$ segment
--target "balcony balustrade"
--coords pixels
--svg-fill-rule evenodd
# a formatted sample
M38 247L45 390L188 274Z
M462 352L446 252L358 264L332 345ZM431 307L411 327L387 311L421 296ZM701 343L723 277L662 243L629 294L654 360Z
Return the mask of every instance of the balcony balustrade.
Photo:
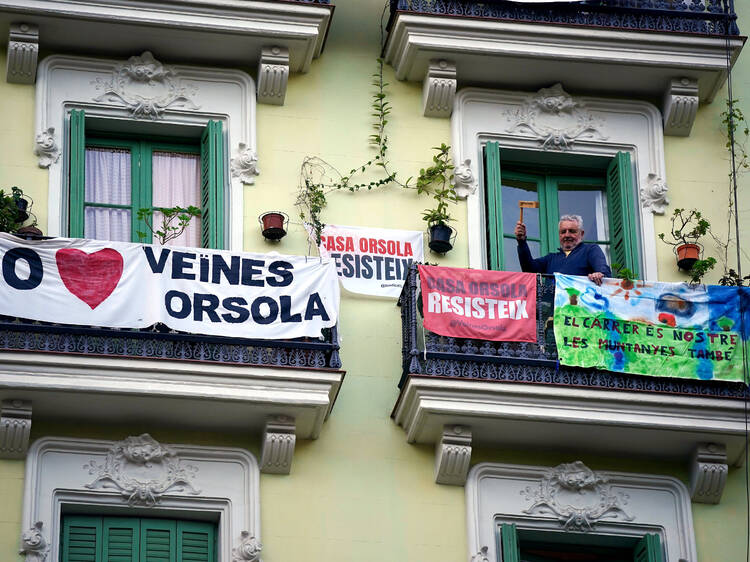
M712 35L738 35L737 17L734 8L734 0L586 0L578 2L547 4L521 3L503 0L390 0L391 21L397 12L502 20L533 23L573 25L612 29L665 32L670 33L694 33Z
M418 375L499 382L525 383L674 394L694 396L737 398L750 398L750 393L744 384L720 381L695 381L661 376L657 377L618 373L607 371L564 366L559 364L555 344L551 318L553 314L554 276L539 275L537 285L537 343L502 342L446 337L424 330L421 320L418 290L419 282L418 271L415 265L410 271L400 300L403 329L403 369L401 385L409 375Z

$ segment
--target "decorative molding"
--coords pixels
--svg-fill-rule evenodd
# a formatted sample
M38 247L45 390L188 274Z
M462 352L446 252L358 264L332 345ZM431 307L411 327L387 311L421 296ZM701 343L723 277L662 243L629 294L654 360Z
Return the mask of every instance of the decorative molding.
M232 562L260 562L260 554L262 549L262 545L250 532L243 530L241 534L239 545L232 550Z
M137 463L122 461L131 476L136 475L148 478L164 468L155 459L168 457L170 450L184 463L197 467L195 485L202 490L201 495L171 493L163 494L158 505L147 509L150 517L173 517L176 512L189 519L217 521L217 560L231 561L238 539L244 530L260 542L259 470L256 461L248 451L236 448L171 444L167 446L156 443L127 446L128 453ZM76 438L43 437L35 440L28 452L23 483L23 513L21 524L24 529L33 527L36 521L44 521L44 537L49 548L47 562L60 559L62 523L60 516L66 506L74 505L91 512L123 513L123 497L119 490L111 488L87 489L85 466L93 457L103 464L112 450L124 443ZM135 507L132 514L144 514L144 507Z
M284 47L275 46L271 47L263 47L262 49L258 67L258 81L257 98L259 103L275 105L283 105L285 98L290 70L289 65L289 50Z
M255 176L259 175L260 171L257 166L258 158L257 153L250 147L243 143L239 143L238 149L235 157L231 159L230 168L232 177L239 179L243 184L250 185L255 184Z
M392 416L395 423L403 428L407 442L433 446L441 441L445 424L460 425L472 428L472 446L504 449L517 446L522 435L524 447L542 450L564 450L571 454L580 454L581 444L585 444L586 451L600 455L618 455L687 462L693 449L700 443L712 442L726 445L729 466L742 466L746 453L745 410L743 400L720 397L703 397L674 394L665 399L666 394L614 389L602 389L553 385L443 378L430 376L414 376L406 378ZM533 380L546 381L545 377L532 373ZM523 371L527 366L519 364L516 368Z
M463 199L475 193L477 188L477 181L471 166L471 158L466 158L462 163L455 167L454 172L455 191L457 196L462 199Z
M35 140L35 146L34 153L39 159L38 164L40 168L47 168L58 160L60 155L60 150L55 138L55 127L49 127L36 135Z
M494 463L480 463L471 468L466 484L467 542L469 558L487 546L486 558L490 560L502 560L501 546L496 539L497 526L504 523L515 524L520 534L533 531L537 537L547 533L552 538L566 532L579 532L587 527L572 526L566 531L560 514L544 505L529 514L528 499L524 493L531 487L534 493L548 482L550 498L549 504L557 509L567 503L576 507L597 509L596 504L600 499L606 505L612 497L627 497L627 518L619 510L616 518L605 516L596 518L595 530L587 533L622 538L634 542L646 533L657 533L664 548L664 562L697 561L690 496L686 486L676 478L658 475L608 471L590 471L581 463L572 463L565 468ZM554 472L558 474L555 480L550 477Z
M31 402L17 399L5 399L0 404L0 458L11 459L21 459L25 458L29 444L29 439L32 420L32 407Z
M95 480L84 486L91 490L104 489L116 489L127 501L130 506L154 507L165 494L179 492L197 495L201 492L194 488L192 482L198 469L194 466L182 464L176 452L172 449L159 443L148 434L137 436L131 436L122 441L113 444L108 451L104 462L100 464L93 458L84 467L90 474L95 475Z
M10 23L9 36L7 53L6 80L9 83L34 84L36 78L39 44L39 33L37 25L24 23Z
M649 173L645 184L640 188L640 197L642 208L651 210L652 213L661 215L665 213L666 208L669 203L667 195L668 191L668 187L665 181L655 173Z
M552 512L566 531L591 532L598 521L605 518L621 521L631 521L635 518L623 510L629 498L625 492L615 492L609 484L607 477L586 467L582 461L576 461L572 463L563 463L546 472L536 487L528 486L521 493L532 505L522 511L527 514L533 515Z
M423 84L423 114L427 117L447 118L451 116L457 87L457 73L455 63L441 59L432 59L429 64Z
M728 476L727 454L725 445L713 443L705 443L697 446L692 455L690 467L690 490L692 501L698 503L719 504Z
M547 136L541 137L522 126L520 131L517 116L532 114L528 119L541 126L566 130L570 126L581 126L571 117L579 111L600 119L598 133L589 138L584 134L568 145L565 155L582 155L586 157L613 158L618 152L625 151L631 155L633 179L633 199L637 202L640 187L646 184L648 173L653 173L668 181L664 159L662 115L651 103L628 100L588 97L573 97L571 103L563 92L549 101L552 108L576 104L570 113L560 112L562 116L529 106L537 95L516 91L464 88L457 93L451 123L451 145L455 163L469 158L476 163L483 162L483 147L489 141L498 141L502 154L506 151L539 151ZM476 170L480 185L475 193L467 197L467 225L470 268L487 268L487 233L483 172L481 166ZM653 212L640 207L637 236L640 242L641 270L646 279L658 277L656 237Z
M541 89L534 95L528 96L520 108L508 112L512 124L506 131L510 133L529 133L536 137L542 150L567 151L577 141L584 139L602 141L608 138L600 131L604 126L604 119L596 116L587 110L584 103L576 100L564 91L561 84L557 83L551 87Z
M697 80L684 77L679 79L671 79L669 87L664 96L663 107L664 134L674 136L689 136L696 117L699 104L699 89Z
M49 546L42 532L43 522L38 520L34 525L22 534L21 541L21 547L19 554L25 555L25 562L45 562L49 551Z
M107 81L98 77L94 83L95 89L101 93L93 101L120 104L128 108L134 119L145 119L157 120L167 109L196 110L201 109L193 100L198 88L193 84L185 84L175 68L164 65L153 57L152 52L146 51L142 55L130 57L126 63L118 64L113 70L111 79Z
M461 486L465 484L470 465L472 446L472 433L469 428L458 425L444 425L442 436L436 447L435 476L435 483Z
M266 423L263 438L260 466L262 472L274 474L290 474L296 440L296 427L294 419L287 416L276 416Z

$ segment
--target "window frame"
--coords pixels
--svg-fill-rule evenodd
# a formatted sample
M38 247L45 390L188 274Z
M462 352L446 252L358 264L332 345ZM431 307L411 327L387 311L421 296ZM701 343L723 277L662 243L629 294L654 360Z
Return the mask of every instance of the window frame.
M502 545L495 530L502 524L515 524L519 530L547 533L565 533L565 523L550 510L532 510L525 494L539 485L541 481L548 477L553 467L484 462L476 465L470 470L465 487L469 554L470 559L483 560L475 555L482 554L491 562L501 562ZM626 514L614 518L602 517L595 520L592 531L581 531L612 538L639 540L650 533L659 535L664 551L664 562L679 562L683 560L697 560L690 494L686 486L676 478L661 475L606 471L595 471L596 475L604 478L606 485L627 495Z
M638 243L637 251L640 258L639 271L644 279L658 279L656 238L653 213L664 212L648 198L640 198L638 193L648 193L652 187L667 180L664 156L662 117L658 109L648 102L617 99L572 96L572 101L592 119L593 130L585 134L579 134L563 146L557 147L546 144L542 129L533 130L518 124L518 118L529 104L538 99L540 93L474 88L465 88L457 93L453 111L451 140L453 160L460 163L469 160L474 181L473 187L467 189L467 227L469 268L487 269L487 234L484 186L487 181L483 167L483 148L487 142L498 142L502 148L539 154L550 153L580 156L584 158L597 157L613 158L619 151L629 153L633 181L629 191L633 204ZM561 133L575 130L579 123L574 117L561 115L561 121L557 125Z
M67 124L71 110L84 110L87 116L107 129L125 133L140 129L147 132L164 131L168 136L198 138L211 120L222 122L225 152L222 156L221 173L223 206L225 210L224 249L236 251L243 249L244 197L244 182L251 182L253 173L257 174L257 168L245 171L241 168L235 173L230 172L230 157L240 163L246 161L250 153L257 154L256 131L256 88L253 79L245 72L231 69L170 65L176 85L183 88L188 102L178 99L152 118L135 115L133 109L115 95L102 95L102 86L111 83L113 79L127 65L127 61L99 59L64 55L51 55L42 61L37 72L36 103L36 131L50 137L52 158L39 165L49 168L47 217L40 216L40 222L48 224L44 232L51 236L68 236L69 197L68 190L70 133Z

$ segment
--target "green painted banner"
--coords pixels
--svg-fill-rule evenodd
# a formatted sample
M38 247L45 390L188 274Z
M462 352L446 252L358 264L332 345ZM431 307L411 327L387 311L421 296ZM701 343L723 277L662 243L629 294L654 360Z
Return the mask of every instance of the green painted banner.
M583 277L556 274L554 329L560 363L565 365L596 368L636 374L710 380L743 381L743 361L748 349L748 306L750 293L747 288L710 286L692 287L688 285L606 279L600 287Z

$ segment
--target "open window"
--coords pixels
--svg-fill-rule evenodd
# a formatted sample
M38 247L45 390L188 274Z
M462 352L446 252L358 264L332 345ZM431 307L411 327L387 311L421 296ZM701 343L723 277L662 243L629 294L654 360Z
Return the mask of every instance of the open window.
M610 263L620 263L638 275L638 251L636 213L633 198L633 185L630 155L626 152L619 152L612 158L599 158L597 165L583 166L546 164L542 166L534 162L501 161L501 151L498 142L487 142L484 149L486 186L484 191L487 227L487 263L491 269L519 271L514 229L519 217L519 201L535 201L540 207L525 209L524 220L527 227L528 240L533 256L538 257L556 251L559 245L557 226L559 217L568 213L583 216L585 234L584 243L599 244Z
M177 245L224 248L224 162L225 152L221 121L209 121L199 139L164 138L138 135L117 135L87 127L84 110L72 110L70 114L69 181L69 232L72 237L152 243L152 234L138 214L139 209L180 206L185 208L192 206L201 208L201 216L192 222L183 234L170 242ZM154 223L158 225L160 213L154 212Z

